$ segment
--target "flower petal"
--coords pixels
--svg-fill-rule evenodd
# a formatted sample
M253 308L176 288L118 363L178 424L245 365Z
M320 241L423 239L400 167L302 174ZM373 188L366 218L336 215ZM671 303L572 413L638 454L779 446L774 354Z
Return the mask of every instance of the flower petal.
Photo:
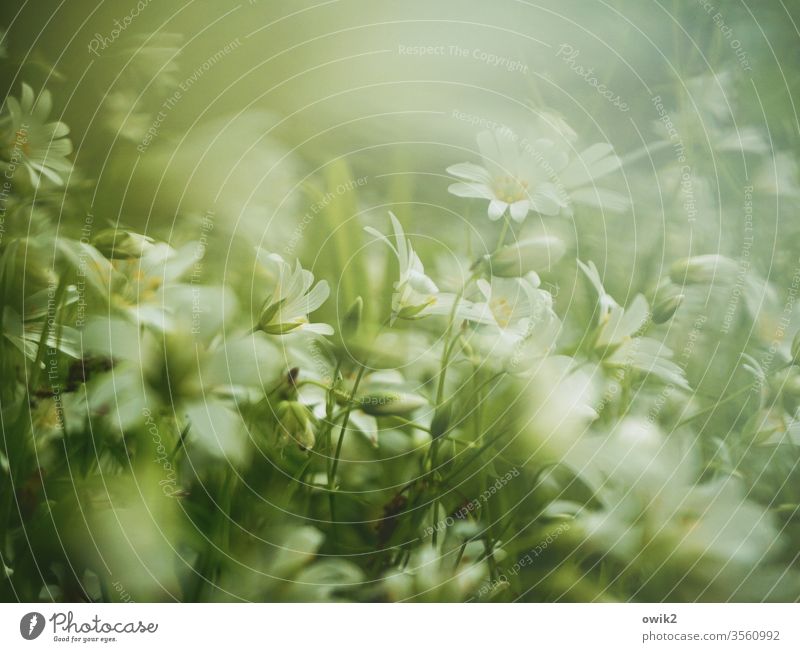
M206 398L206 400L191 403L185 406L185 413L191 424L188 437L189 443L197 445L209 455L227 460L237 464L243 462L246 457L247 447L247 433L241 417L238 413L216 399Z
M521 200L510 205L510 216L517 222L522 222L526 217L530 208L530 202L527 200Z
M476 182L472 183L461 183L452 184L448 187L448 191L452 194L461 197L487 199L493 199L494 195L488 186Z
M300 326L298 330L302 330L308 332L314 333L319 335L332 336L335 331L330 325L322 323L307 323Z
M465 163L454 164L446 169L447 173L460 178L468 180L487 184L491 182L491 177L488 171L481 166L471 163Z
M490 201L488 209L488 215L491 220L495 221L499 219L503 216L505 212L508 207L508 203L498 200L494 199Z

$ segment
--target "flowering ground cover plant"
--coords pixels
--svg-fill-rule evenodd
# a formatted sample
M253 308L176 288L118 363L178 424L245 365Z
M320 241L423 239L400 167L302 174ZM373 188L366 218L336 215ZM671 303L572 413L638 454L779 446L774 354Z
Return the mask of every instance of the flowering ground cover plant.
M643 4L627 0L571 12L513 3L457 3L462 22L452 21L455 3L282 7L267 3L218 3L203 17L173 16L153 2L134 16L120 0L89 16L80 6L34 9L18 1L0 10L3 95L0 119L0 596L6 601L792 601L800 600L800 261L797 70L781 68L773 43L797 45L790 7L724 7L739 47L700 6L676 7L672 32ZM622 47L616 11L637 27L645 40ZM128 16L124 30L112 29L114 16Z

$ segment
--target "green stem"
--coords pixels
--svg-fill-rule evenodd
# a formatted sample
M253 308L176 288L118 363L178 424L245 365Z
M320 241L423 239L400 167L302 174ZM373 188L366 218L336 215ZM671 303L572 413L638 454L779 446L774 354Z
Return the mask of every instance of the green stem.
M29 398L23 397L21 401L14 426L4 432L5 455L9 465L8 476L8 489L3 492L2 507L0 513L0 526L3 530L0 542L5 545L6 536L10 530L11 524L11 509L15 499L15 483L20 481L20 475L24 477L25 463L27 461L26 438L31 429L27 427L23 428L24 421L31 418ZM28 397L36 389L42 369L45 352L48 347L47 342L50 333L48 316L46 315L43 321L41 333L35 358L28 376L30 380L26 392ZM53 323L57 322L62 306L62 302L68 283L68 277L65 273L59 281L54 297L55 313L53 317ZM8 438L10 432L14 437L9 444Z
M506 214L504 217L503 223L496 247L495 248L495 252L499 250L504 244L509 228L510 224L509 219Z
M342 362L338 358L335 369L331 380L331 384L326 397L326 421L324 425L324 431L321 437L325 442L327 458L326 463L326 467L328 484L331 483L332 440L331 435L334 422L333 417L333 413L336 403L334 392L338 380Z
M720 407L746 393L752 391L756 386L755 382L738 390L732 394L708 407L684 419L678 423L676 427L681 427L702 416L714 412Z
M299 388L304 386L309 385L321 388L332 393L333 387L329 385L322 382L311 379L306 379L295 383L295 387Z
M343 442L349 419L353 406L351 400L345 410L333 460L328 481L328 490L330 511L332 528L336 531L335 496L335 481L340 459ZM359 368L350 396L355 396L366 369L366 360Z
M484 547L486 558L488 559L490 570L490 578L495 579L497 575L497 565L493 554L494 546L494 537L492 536L493 512L490 498L486 503L486 529L484 541ZM475 385L476 404L474 420L475 438L481 448L484 443L484 432L482 428L482 398L481 385L479 382L479 371L477 368L473 370L473 381ZM488 487L488 479L485 470L485 464L479 469L479 485L483 494L486 494Z
M430 429L415 422L398 415L389 415L388 418L393 419L397 421L401 424L420 430L424 432L431 433Z
M497 441L506 434L504 430L500 429L497 435L496 435L487 441L463 464L459 468L455 470L443 480L443 483L448 484L456 477L462 473L465 469L469 467L471 463L480 457L484 451L493 445Z
M217 504L218 510L215 510L207 537L207 544L201 553L196 565L192 588L188 592L190 597L188 602L201 602L208 587L214 584L221 568L222 560L228 558L230 551L230 528L232 499L237 483L237 473L231 469L227 469L218 485L220 494Z

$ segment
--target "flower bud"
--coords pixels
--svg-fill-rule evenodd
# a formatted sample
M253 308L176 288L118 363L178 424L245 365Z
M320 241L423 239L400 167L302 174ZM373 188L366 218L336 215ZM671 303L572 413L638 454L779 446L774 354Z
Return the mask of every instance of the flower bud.
M258 324L258 328L267 334L276 335L282 335L293 331L301 326L301 322L274 323L274 320L285 300L281 300L274 303L268 301L262 311Z
M415 305L403 307L396 311L396 318L403 319L409 319L409 320L417 318L423 311L431 305L430 301Z
M408 271L406 280L396 283L392 299L393 318L408 319L421 318L425 310L435 303L439 290L432 280L421 271L412 269Z
M670 277L673 282L680 285L687 284L706 284L715 281L730 281L734 280L738 270L736 262L724 256L713 254L690 257L677 261L670 267Z
M794 416L800 406L800 374L793 367L791 372L787 374L781 388L781 394L783 405L786 410L790 415Z
M308 450L314 447L315 441L315 436L312 424L312 417L310 412L301 402L288 400L279 402L276 411L278 422L279 439L283 444L292 441L298 445L301 450Z
M129 231L113 229L104 229L95 235L92 243L94 247L108 258L139 258L152 247L154 241L151 237Z
M388 390L375 390L360 396L356 399L362 411L373 416L400 416L408 414L427 404L426 399L418 395L407 392Z
M671 319L684 300L684 294L677 294L665 297L655 303L652 313L652 319L655 324L662 324Z
M432 438L437 439L447 433L450 428L452 417L453 408L452 407L452 401L447 401L436 409L430 428Z
M502 248L488 258L489 265L492 275L500 277L520 277L531 271L540 270L547 270L564 255L566 248L563 242L555 236L538 236L521 240L511 245Z

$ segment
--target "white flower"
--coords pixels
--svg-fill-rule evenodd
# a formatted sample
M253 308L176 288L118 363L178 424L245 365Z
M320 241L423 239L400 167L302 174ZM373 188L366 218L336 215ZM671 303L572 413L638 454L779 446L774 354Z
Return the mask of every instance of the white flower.
M577 263L580 268L585 274L597 293L600 311L599 318L601 322L606 319L613 308L618 307L617 302L606 291L595 264L591 261L585 265L582 261L578 260Z
M407 601L458 602L463 601L475 593L488 578L489 570L486 562L482 560L482 542L472 541L464 545L463 554L448 553L438 550L429 544L415 548L411 554L407 564L402 567L390 570L385 573L382 584L389 600L396 602ZM459 562L453 568L454 560Z
M365 227L366 231L386 243L398 259L399 265L399 280L393 284L395 291L392 297L392 322L398 318L408 319L419 318L432 314L447 314L452 306L453 294L441 293L436 285L425 273L423 265L406 237L401 224L394 214L390 212L390 217L393 226L396 246L387 237L372 227Z
M105 256L110 259L133 259L142 257L155 246L154 238L128 230L110 228L101 230L92 239L92 245Z
M63 176L70 172L72 165L66 157L72 152L72 144L68 138L69 128L62 122L47 122L52 106L50 91L42 90L38 97L34 97L34 90L23 82L21 96L19 100L11 96L7 98L5 107L7 112L4 121L7 128L7 142L3 144L8 148L9 161L6 165L8 174L14 175L14 170L21 164L27 169L32 184L37 188L43 176L59 186L64 184Z
M640 372L646 377L658 378L665 383L688 391L692 390L687 381L681 368L672 361L673 351L662 342L648 337L637 337L633 338L626 336L616 349L609 355L603 358L603 364L609 367L626 368L630 367Z
M299 526L289 523L276 526L270 522L252 533L273 543L267 551L253 547L246 552L246 561L231 568L230 572L221 574L217 591L209 599L222 601L233 595L248 601L276 600L283 602L319 602L326 603L340 601L342 588L362 586L364 579L362 573L354 563L340 558L323 558L318 553L325 540L325 534L310 526Z
M548 172L565 166L567 162L565 153L552 151L552 142L538 143L545 151L539 157L520 149L517 136L510 129L498 129L493 132L483 132L476 138L483 161L483 166L470 163L461 163L447 168L448 173L463 181L450 185L449 191L456 196L489 200L488 214L490 219L498 220L508 211L515 221L522 222L530 210L547 215L557 215L563 207L560 193L553 182L554 174Z
M492 366L499 366L509 371L516 369L521 370L527 367L529 362L545 355L552 349L560 329L560 322L552 307L552 295L539 288L539 278L534 272L520 278L504 278L492 277L490 281L478 280L477 285L483 300L474 303L464 301L458 316L477 324L476 332L468 338L470 344L477 347Z
M461 180L449 187L449 191L458 196L489 200L488 213L490 219L498 220L508 211L512 219L522 223L530 210L545 215L569 214L572 201L619 210L627 205L625 198L619 194L592 187L591 183L617 169L621 161L613 154L611 145L600 143L593 145L576 156L571 157L573 133L540 125L538 130L548 132L549 137L521 138L507 127L481 133L477 140L483 164L462 163L448 167L447 172Z
M682 369L671 360L673 356L672 350L660 341L642 336L641 332L651 319L651 313L647 300L641 295L637 295L627 308L622 307L606 292L596 267L591 260L587 265L578 260L579 265L597 292L600 314L594 348L602 357L602 361L605 366L615 368L630 368L640 371L646 376L653 376L667 383L686 390L690 390Z
M562 459L593 421L598 418L597 408L600 397L600 385L598 375L569 356L552 355L532 367L529 380L525 384L520 406L523 415L524 433L523 443L530 448L532 454L551 459Z
M308 316L322 305L330 294L329 284L323 279L312 288L315 279L311 272L303 269L297 260L294 269L279 255L258 248L257 257L259 262L273 278L274 288L264 304L259 321L259 328L270 334L283 334L299 329L323 335L332 335L334 331L331 326L321 323L310 323Z
M164 331L173 330L182 325L188 313L197 317L202 311L211 313L202 322L213 322L228 309L224 304L198 305L209 300L207 286L186 282L186 277L200 259L200 248L198 242L190 242L177 249L163 242L154 242L151 238L137 233L117 231L113 234L101 232L96 243L111 259L107 258L98 248L85 242L58 237L54 245L65 260L77 273L79 286L90 285L96 294L108 303L107 311L124 313L141 325L152 326Z
M593 491L597 507L582 508L575 505L576 516L575 525L590 546L602 553L647 569L659 568L668 578L674 569L682 573L674 586L688 589L694 579L705 593L715 585L721 591L728 591L751 572L754 564L764 561L775 547L776 534L772 517L764 508L747 499L745 487L736 479L720 477L697 485L703 467L697 450L682 440L677 432L666 438L652 422L637 418L628 418L616 424L611 433L590 436L578 441L566 454L566 461ZM571 511L567 502L557 505L561 511Z
M3 331L2 336L30 360L35 360L42 337L44 325L44 319L38 320L47 316L45 296L45 309L41 311L27 310L24 318L11 308L6 306L1 321ZM58 350L74 358L81 358L80 335L75 329L65 325L59 325L56 331L49 330L46 342L48 347Z
M119 277L124 278L124 283L116 287L113 296L116 305L127 309L142 322L166 327L167 317L175 308L164 299L164 291L176 287L189 287L180 282L197 262L197 243L189 243L177 250L165 243L155 243L148 246L142 256L114 261L114 265Z
M183 299L181 314L186 318L185 324L171 332L141 326L127 319L99 318L90 320L83 333L82 341L86 352L112 359L115 364L110 372L91 381L86 389L91 418L102 414L124 432L142 423L150 413L175 421L177 431L181 432L190 423L187 445L210 456L240 463L247 459L249 447L248 430L243 418L241 405L254 403L263 397L268 384L274 381L264 373L281 355L276 346L262 333L228 339L219 336L223 329L220 323L213 325L214 334L209 333L202 337L192 333L191 308L192 295L170 298L177 304Z
M598 327L598 333L595 343L595 347L604 348L616 346L631 338L647 324L650 314L648 303L642 295L637 295L629 307L625 309L617 303L605 289L595 264L591 261L587 264L577 261L579 267L585 274L597 293L599 310Z
M551 296L546 292L538 289L539 280L535 273L531 273L522 278L508 278L492 277L490 281L481 279L476 282L484 301L472 304L469 311L469 319L475 322L492 326L502 332L515 333L525 331L530 321L540 313L551 309Z

